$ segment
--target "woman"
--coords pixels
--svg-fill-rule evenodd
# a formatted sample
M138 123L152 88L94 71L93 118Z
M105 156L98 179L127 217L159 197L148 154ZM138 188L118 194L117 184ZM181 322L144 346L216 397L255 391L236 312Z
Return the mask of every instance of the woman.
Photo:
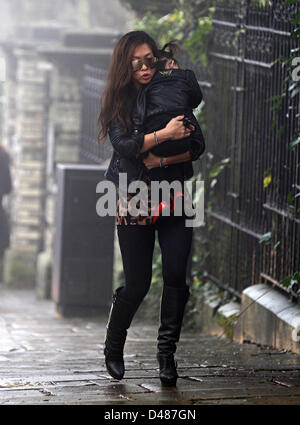
M156 229L162 254L163 289L160 314L161 324L158 331L157 358L160 369L160 378L163 385L176 385L177 373L174 355L179 338L185 305L189 297L189 288L186 284L186 268L192 241L192 227L185 227L185 216L167 216L161 221L153 221L150 204L146 205L148 216L134 216L129 212L125 215L120 214L123 193L119 189L116 223L125 276L125 285L115 291L107 325L104 353L107 370L111 376L119 380L123 378L125 370L123 356L123 351L128 329L135 314L150 287L152 275L152 262ZM197 159L197 152L191 151L166 158L159 158L151 153L142 161L140 157L142 153L167 140L177 140L190 136L192 129L187 128L182 121L182 116L171 119L165 127L153 133L147 134L139 132L131 133L132 125L131 115L139 89L150 82L156 71L156 59L158 55L158 49L154 40L144 31L133 31L124 35L115 46L105 88L101 97L101 109L98 122L101 126L100 140L105 139L108 133L114 150L110 163L105 177L118 185L119 172L127 172L129 182L139 178L146 183L150 196L150 182L148 170L157 167L165 167L167 180L179 179L182 181L192 176L193 172L191 161ZM134 195L129 194L127 200Z
M9 226L9 222L7 214L2 204L4 195L9 194L12 190L12 185L10 169L10 164L11 160L9 155L5 148L0 144L0 282L2 282L3 274L3 259L5 250L9 247L10 231Z

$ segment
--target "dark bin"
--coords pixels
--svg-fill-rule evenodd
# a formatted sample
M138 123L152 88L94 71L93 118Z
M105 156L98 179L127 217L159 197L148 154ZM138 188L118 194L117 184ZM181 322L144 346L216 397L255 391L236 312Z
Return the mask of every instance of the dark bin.
M57 314L64 316L72 316L93 315L106 312L111 301L113 273L114 244L115 216L99 217L95 207L100 195L96 193L96 187L100 180L104 180L105 167L97 165L57 164L57 177L58 189L56 205L54 248L52 283L52 297L56 304Z

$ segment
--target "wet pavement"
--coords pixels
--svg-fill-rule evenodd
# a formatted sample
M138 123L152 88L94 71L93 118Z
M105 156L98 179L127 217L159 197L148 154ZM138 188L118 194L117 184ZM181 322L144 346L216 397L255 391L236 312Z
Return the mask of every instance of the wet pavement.
M132 404L139 405L189 405L210 404L225 405L300 404L300 356L292 353L246 343L240 345L227 339L206 335L194 330L183 329L176 355L179 377L176 388L162 388L160 383L156 358L156 343L158 323L141 323L135 318L129 331L125 347L125 375L122 381L114 380L106 371L103 352L103 345L107 317L69 318L57 317L54 303L50 300L37 300L33 290L7 290L0 286L0 405L48 404L89 405L95 404L116 405Z

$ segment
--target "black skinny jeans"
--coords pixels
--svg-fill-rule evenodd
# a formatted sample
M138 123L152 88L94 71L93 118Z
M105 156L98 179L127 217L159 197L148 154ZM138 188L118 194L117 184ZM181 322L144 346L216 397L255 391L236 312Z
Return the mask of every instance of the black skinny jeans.
M125 279L125 285L121 292L123 298L131 302L137 303L141 302L149 291L152 277L152 264L155 239L155 232L157 229L158 235L158 239L162 255L162 266L163 284L169 286L179 288L183 288L186 284L186 278L187 264L191 248L193 227L185 227L185 216L170 216L164 217L160 223L149 225L117 225L117 231L123 264Z

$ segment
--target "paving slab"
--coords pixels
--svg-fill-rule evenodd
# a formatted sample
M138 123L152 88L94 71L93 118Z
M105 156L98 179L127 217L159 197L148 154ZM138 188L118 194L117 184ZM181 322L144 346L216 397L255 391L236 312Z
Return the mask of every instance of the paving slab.
M13 405L59 404L68 405L201 405L205 404L224 405L300 404L300 355L284 350L276 350L270 347L248 343L239 344L226 338L204 334L195 329L183 328L176 355L179 377L176 388L163 388L160 383L156 358L157 331L158 323L141 322L135 318L129 331L125 347L125 362L126 372L123 380L117 381L110 377L106 370L103 351L107 320L106 316L71 318L57 317L54 301L37 299L34 290L11 290L0 286L0 405Z

